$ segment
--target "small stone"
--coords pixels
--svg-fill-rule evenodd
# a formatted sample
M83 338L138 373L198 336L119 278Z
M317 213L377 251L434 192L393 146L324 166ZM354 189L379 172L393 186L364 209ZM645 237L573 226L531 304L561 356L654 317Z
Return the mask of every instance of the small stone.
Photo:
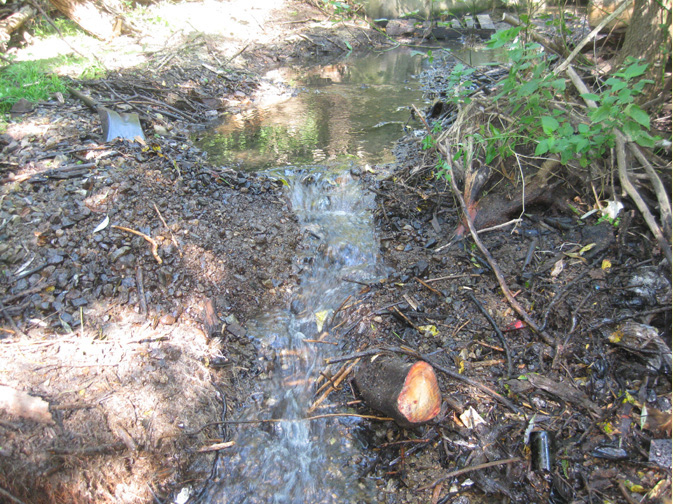
M54 255L49 256L47 260L48 264L59 264L64 261L64 257L62 255L56 254L52 254Z
M83 297L79 297L81 298L75 298L70 301L72 305L76 308L78 308L84 306L88 304L88 300Z
M160 317L159 322L163 325L171 325L175 324L177 318L170 314L164 314L164 315Z

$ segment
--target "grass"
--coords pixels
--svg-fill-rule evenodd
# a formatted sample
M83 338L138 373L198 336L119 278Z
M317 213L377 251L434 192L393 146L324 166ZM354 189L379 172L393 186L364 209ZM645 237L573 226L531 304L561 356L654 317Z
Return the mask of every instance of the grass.
M38 38L47 38L54 35L63 36L71 36L86 33L75 23L69 19L65 18L57 18L53 19L53 25L42 17L33 27L32 32ZM56 29L56 28L58 28L58 33Z
M55 62L48 60L30 61L12 63L0 69L0 112L6 112L18 101L22 98L32 102L47 100L54 92L66 92L66 86L60 77L48 72Z

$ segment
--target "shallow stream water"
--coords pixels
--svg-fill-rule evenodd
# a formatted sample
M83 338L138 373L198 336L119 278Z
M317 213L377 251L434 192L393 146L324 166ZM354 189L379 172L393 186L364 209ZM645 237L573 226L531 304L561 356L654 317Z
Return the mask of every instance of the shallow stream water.
M410 121L410 103L423 107L423 95L416 77L424 65L422 55L406 49L364 57L308 71L292 86L300 91L276 94L276 102L230 116L228 121L202 138L200 143L213 161L255 171L266 169L286 181L293 209L307 237L297 251L296 260L302 272L292 303L261 315L247 327L268 367L244 406L227 418L243 423L229 429L235 445L221 453L211 478L198 497L198 503L364 503L377 501L375 481L360 478L368 456L358 432L357 417L314 418L320 414L333 413L331 409L312 410L316 382L324 365L324 358L345 352L336 332L329 330L341 305L362 288L361 282L371 282L386 275L378 259L379 246L372 215L373 198L350 173L361 172L367 165L392 161L392 144L404 134L403 126ZM315 343L322 337L338 345Z

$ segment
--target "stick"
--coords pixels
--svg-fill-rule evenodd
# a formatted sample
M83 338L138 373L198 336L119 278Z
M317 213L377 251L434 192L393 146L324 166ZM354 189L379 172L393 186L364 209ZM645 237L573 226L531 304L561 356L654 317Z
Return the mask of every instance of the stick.
M496 466L515 463L522 460L519 458L511 458L509 459L489 462L473 466L467 467L450 472L444 476L440 477L430 484L419 488L416 491L420 492L434 487L438 484L448 479L467 473Z
M589 41L595 37L600 31L600 30L623 12L633 0L622 0L621 4L616 8L614 12L605 18L581 41L566 59L566 60L553 70L553 74L557 75L566 70L574 59Z
M11 494L2 488L0 486L0 495L1 495L9 499L13 502L17 504L24 504L24 502L15 497Z
M497 263L479 237L474 225L473 220L468 211L465 201L456 184L454 175L450 179L452 189L461 206L465 220L475 243L486 259L489 265L492 269L504 294L510 305L529 326L538 334L543 338L545 342L551 346L555 347L556 343L553 337L552 337L538 326L513 296ZM452 171L451 157L441 144L438 149L445 158L446 162Z
M114 225L110 227L134 234L143 238L150 243L152 248L151 251L156 261L160 264L163 262L161 258L158 253L158 245L156 241L152 238L145 234L135 230L121 226Z
M468 292L468 295L473 302L477 307L493 328L498 336L503 346L505 353L507 361L507 377L510 378L512 377L512 365L510 353L508 345L505 337L502 332L493 319L483 306L471 292Z
M615 128L613 132L616 138L617 158L620 181L623 188L631 198L637 206L650 230L657 240L670 266L673 265L671 254L671 246L664 237L660 227L655 220L647 205L629 179L626 170L626 161L625 152L626 138L620 131ZM572 66L568 66L566 72L575 86L581 94L589 93L589 89L577 73ZM588 108L597 108L596 104L593 100L585 99L584 100ZM652 168L652 175L648 170L648 175L658 178ZM659 185L664 186L659 179L659 184L655 184L655 192ZM670 210L670 203L667 210Z
M169 232L170 233L172 242L178 250L181 258L182 256L182 251L176 239L174 234L166 222L159 210L155 202L153 205L161 221L165 227Z

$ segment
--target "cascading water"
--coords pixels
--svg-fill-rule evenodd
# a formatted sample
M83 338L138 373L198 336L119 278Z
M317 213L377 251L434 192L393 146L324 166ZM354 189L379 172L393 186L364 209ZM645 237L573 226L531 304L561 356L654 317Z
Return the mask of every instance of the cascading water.
M290 309L267 314L250 325L249 332L256 340L269 360L270 369L260 391L252 394L238 421L268 421L263 423L242 424L231 438L237 443L219 459L214 476L199 498L199 502L218 503L341 503L373 502L373 484L358 480L357 467L362 456L354 438L343 431L352 427L352 420L336 418L312 418L308 411L313 399L313 387L322 365L322 360L334 346L317 343L326 328L326 322L350 295L356 294L361 287L357 282L371 282L377 278L377 258L378 246L371 215L372 198L363 192L359 183L346 172L330 181L318 171L314 173L303 171L288 174L292 205L307 235L307 246L298 253L302 270L299 291Z
M391 144L404 133L402 127L409 119L408 104L423 101L419 83L410 77L422 70L422 57L407 49L402 48L311 70L301 92L285 101L268 103L257 110L232 115L227 123L196 140L212 160L249 170L275 169L285 164L304 166L290 169L282 175L288 183L292 205L306 236L296 254L301 270L300 286L290 307L269 312L246 324L269 368L238 415L226 417L237 422L230 432L235 445L222 453L206 486L193 501L208 504L268 503L299 504L376 502L374 482L361 479L357 468L366 455L357 439L357 420L352 417L313 418L329 410L310 411L315 384L326 356L344 351L343 347L317 343L344 301L362 287L356 282L369 282L381 276L377 258L378 247L371 211L373 198L349 172L347 164L336 170L327 166L338 159L358 159L360 165L392 162ZM325 339L340 344L338 331L330 331Z

